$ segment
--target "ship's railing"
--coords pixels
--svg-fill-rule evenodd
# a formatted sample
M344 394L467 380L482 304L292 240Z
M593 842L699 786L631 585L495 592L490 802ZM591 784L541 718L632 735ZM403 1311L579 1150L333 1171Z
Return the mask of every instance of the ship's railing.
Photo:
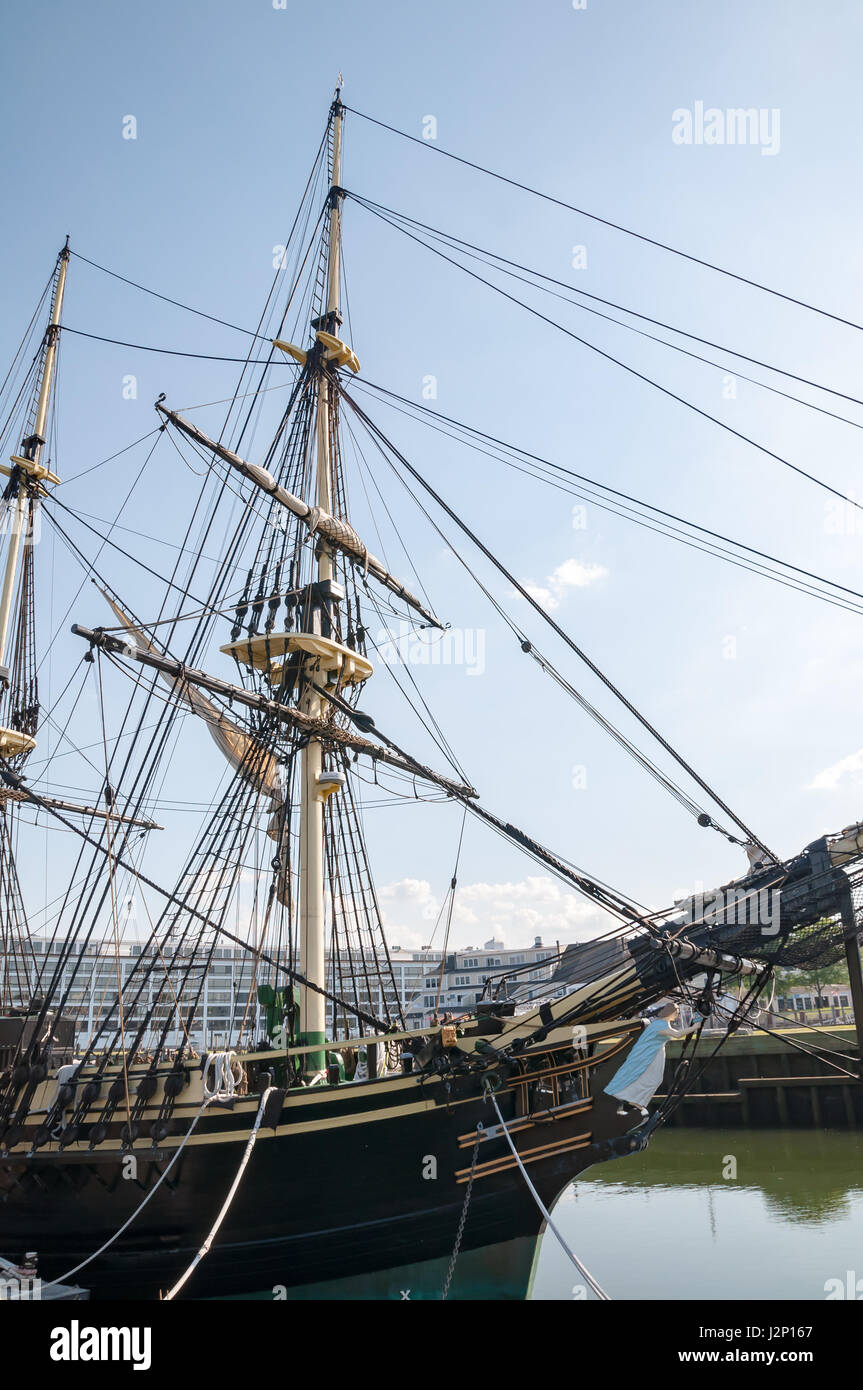
M304 1056L324 1050L338 1052L348 1049L355 1049L377 1045L386 1045L419 1039L427 1039L438 1035L449 1029L455 1030L455 1024L437 1024L423 1027L415 1030L362 1035L351 1038L330 1039L325 1042L293 1046L288 1048L273 1047L263 1051L258 1050L251 1052L238 1051L237 1056L243 1063Z

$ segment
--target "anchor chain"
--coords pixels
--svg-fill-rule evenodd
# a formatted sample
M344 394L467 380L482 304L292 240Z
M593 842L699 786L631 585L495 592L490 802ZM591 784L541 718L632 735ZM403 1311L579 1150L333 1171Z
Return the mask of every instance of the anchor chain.
M459 1253L471 1198L479 1147L483 1134L483 1124L477 1123L477 1135L473 1151L470 1173L454 1246L442 1291L441 1298L443 1302L447 1300L450 1287Z

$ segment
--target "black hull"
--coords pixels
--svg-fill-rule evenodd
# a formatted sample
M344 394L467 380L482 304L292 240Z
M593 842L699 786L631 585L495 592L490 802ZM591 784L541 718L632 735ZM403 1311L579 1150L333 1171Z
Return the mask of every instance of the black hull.
M334 1145L332 1131L298 1137L261 1138L220 1236L188 1285L189 1296L211 1298L322 1283L450 1256L466 1191L450 1177L422 1178L423 1160L440 1149L442 1128L436 1111L432 1116L377 1122L373 1140L356 1132ZM235 1175L243 1145L220 1143L187 1149L168 1177L178 1179L172 1192L164 1183L125 1236L75 1277L97 1298L155 1298L183 1274L214 1220ZM118 1177L119 1163L43 1165L31 1177L52 1189L24 1202L9 1196L0 1222L5 1249L36 1248L43 1278L59 1278L117 1230L139 1204L165 1164L149 1164L142 1153L136 1183ZM543 1221L520 1176L512 1172L475 1183L462 1248L471 1250L538 1235ZM552 1202L575 1174L576 1166L564 1156L532 1176L546 1202ZM455 1149L453 1163L465 1167L471 1153Z
M303 1124L314 1108L310 1102L289 1106L293 1124L261 1132L236 1198L214 1244L183 1290L183 1297L218 1298L252 1294L281 1298L308 1286L351 1280L357 1297L381 1297L380 1272L424 1266L422 1297L440 1297L441 1273L452 1252L466 1191L464 1177L473 1157L470 1136L479 1122L487 1128L497 1119L475 1075L446 1090L441 1080L386 1083L364 1102L361 1087L342 1088L319 1099L313 1123ZM0 1160L4 1200L0 1210L0 1250L6 1256L37 1250L42 1279L61 1278L110 1238L136 1210L164 1170L171 1151L153 1152L138 1143L136 1179L123 1178L123 1154L92 1151L82 1142L66 1151ZM234 1180L253 1116L210 1110L164 1181L124 1235L73 1277L99 1299L155 1299L182 1276L207 1234ZM603 1156L602 1139L627 1127L605 1098L584 1096L518 1120L520 1087L503 1087L499 1094L503 1116L522 1125L515 1138L543 1201L549 1207L575 1176ZM478 1171L463 1236L463 1253L523 1242L517 1273L500 1264L500 1297L522 1281L543 1219L509 1153L506 1137L499 1135L480 1144Z

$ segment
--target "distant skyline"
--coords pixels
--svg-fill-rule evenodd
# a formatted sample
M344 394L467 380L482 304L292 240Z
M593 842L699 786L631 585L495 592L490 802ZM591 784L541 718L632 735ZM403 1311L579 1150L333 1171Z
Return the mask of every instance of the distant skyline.
M515 0L297 8L270 0L28 6L16 0L5 8L0 103L7 212L0 229L6 313L0 326L0 377L13 356L66 233L77 255L244 329L255 326L320 139L339 71L346 103L425 141L423 149L348 113L343 184L350 190L568 283L845 394L830 395L682 339L721 368L698 363L518 282L489 277L570 330L853 499L861 499L861 330L785 302L440 157L441 148L861 324L859 78L863 15L857 4L730 0L723 6ZM862 619L671 541L425 428L363 389L368 381L861 592L863 513L430 254L348 198L343 229L350 337L362 365L356 399L552 615L773 849L786 856L863 816ZM398 524L368 513L361 462L349 452L351 505L401 574L409 557L450 632L437 660L417 649L407 663L485 804L600 879L654 908L745 871L743 852L693 822L534 665L379 461L366 460ZM62 502L99 531L116 518L152 441L87 472L155 428L155 396L181 409L230 398L239 367L100 342L68 331L62 341L56 460ZM498 838L469 820L459 868L451 942L459 947L501 936L508 947L587 936L605 919ZM369 805L367 829L390 940L409 950L429 940L453 874L462 816L458 807ZM126 286L73 257L64 320L70 330L188 353L243 357L246 337ZM83 652L68 626L111 621L100 595L47 524L37 559L40 645L58 633L41 671L43 704L58 698ZM160 573L176 553L199 481L163 441L113 534ZM208 735L185 721L166 781L146 868L164 882L218 774ZM459 540L487 588L582 693L670 772L672 765L497 573ZM48 828L27 836L24 888L36 928L75 860L68 834ZM395 691L385 654L361 701L383 730L442 771L441 757ZM157 582L107 547L100 562L139 617L158 604ZM53 763L55 795L98 795L104 770L96 753ZM851 425L756 387L743 372L850 419ZM71 695L54 725L44 725L30 775L58 740ZM248 456L260 459L275 406L269 399ZM83 549L99 545L80 519L62 519ZM218 429L225 405L196 412L202 428ZM110 671L112 717L128 692ZM214 642L207 662L231 678ZM89 686L78 712L96 718Z

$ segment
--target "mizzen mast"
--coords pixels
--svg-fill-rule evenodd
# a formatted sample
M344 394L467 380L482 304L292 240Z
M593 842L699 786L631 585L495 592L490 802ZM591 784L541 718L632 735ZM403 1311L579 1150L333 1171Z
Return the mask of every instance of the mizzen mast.
M32 428L22 442L20 453L11 455L10 466L0 464L0 471L10 478L6 496L9 503L8 526L8 546L0 600L0 688L7 692L10 684L9 648L12 613L18 585L22 543L31 530L33 505L45 492L45 483L58 483L59 479L42 463L42 453L46 443L46 427L55 371L66 276L70 254L67 237L65 246L59 254L49 322L43 341L39 383ZM35 740L27 728L0 727L0 754L11 758L29 752L35 745Z

